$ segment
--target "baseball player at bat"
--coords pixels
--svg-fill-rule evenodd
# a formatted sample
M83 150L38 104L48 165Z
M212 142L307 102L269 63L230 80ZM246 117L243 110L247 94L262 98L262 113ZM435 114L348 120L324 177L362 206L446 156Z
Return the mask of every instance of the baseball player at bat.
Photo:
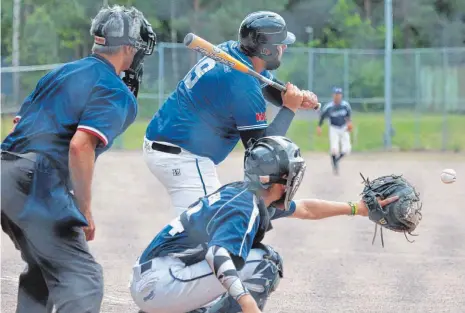
M185 211L160 231L141 254L132 269L130 284L130 292L135 302L142 311L148 313L183 313L187 312L228 313L255 313L262 312L271 293L275 291L283 275L283 260L273 248L263 243L266 233L272 229L271 221L286 217L307 220L314 220L344 215L355 215L368 216L368 209L363 200L352 202L336 202L313 199L293 200L304 175L306 167L298 146L288 139L279 135L251 140L245 153L244 164L244 180L228 184L196 201ZM377 202L383 207L397 200L397 195Z
M352 131L353 127L351 119L352 112L350 104L346 101L342 99L342 88L338 87L333 87L333 100L325 105L321 111L316 134L321 135L321 127L325 119L329 118L329 133L330 151L332 168L335 175L339 175L339 162L343 157L351 152L351 143L350 132Z
M287 92L283 93L270 86L263 84L256 78L235 70L208 57L203 57L178 84L175 90L153 117L146 130L143 153L145 161L151 171L166 188L171 198L172 203L178 214L185 210L188 205L200 197L212 192L220 186L215 167L224 160L241 139L245 147L249 139L272 135L285 135L296 111L300 108L313 108L318 105L318 98L309 91L302 92L294 85L286 83ZM282 55L288 44L294 43L296 37L288 31L284 19L276 13L259 11L248 15L241 23L237 41L228 41L217 46L265 77L276 80L269 71L279 68ZM268 125L266 115L266 100L281 107L272 123Z
M87 241L94 240L96 229L92 215L91 200L92 180L96 159L111 147L116 137L123 133L135 120L137 113L136 97L140 80L143 57L152 54L156 41L155 34L141 12L134 8L115 6L102 8L92 21L90 32L94 39L91 55L76 61L67 63L49 72L39 80L36 87L21 105L14 128L1 144L1 228L12 240L27 265L25 271L20 275L16 313L51 313L54 306L56 313L99 313L104 290L103 271L89 250ZM119 77L124 73L124 80Z

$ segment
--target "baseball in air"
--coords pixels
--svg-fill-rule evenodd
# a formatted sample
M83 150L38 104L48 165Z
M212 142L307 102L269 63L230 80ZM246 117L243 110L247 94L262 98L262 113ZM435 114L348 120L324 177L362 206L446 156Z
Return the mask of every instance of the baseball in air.
M456 181L456 172L452 169L444 169L441 174L441 181L446 184L450 184Z

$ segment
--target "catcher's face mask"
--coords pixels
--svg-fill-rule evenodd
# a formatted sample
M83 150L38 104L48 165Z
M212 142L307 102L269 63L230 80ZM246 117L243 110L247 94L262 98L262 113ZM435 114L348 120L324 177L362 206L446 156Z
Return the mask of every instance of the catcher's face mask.
M275 204L282 205L286 211L290 209L290 204L300 185L304 175L306 167L305 160L301 157L299 148L294 144L286 139L280 138L268 138L264 137L258 141L251 141L245 156L245 172L246 180L250 182L255 186L264 189L269 189L274 184L280 184L285 186L285 190L281 198L275 202Z
M284 207L287 212L290 208L290 204L296 193L303 179L304 173L305 175L306 165L303 160L301 161L291 162L289 165L289 174L287 178L285 195L283 195L284 199Z

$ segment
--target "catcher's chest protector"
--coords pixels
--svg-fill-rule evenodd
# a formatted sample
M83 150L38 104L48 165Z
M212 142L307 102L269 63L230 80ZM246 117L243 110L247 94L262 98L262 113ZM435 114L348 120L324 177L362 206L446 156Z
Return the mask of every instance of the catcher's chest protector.
M273 228L271 223L271 219L272 215L269 211L267 207L265 205L262 199L260 197L258 205L260 221L259 219L259 228L254 238L253 245L253 247L257 246L264 238L265 237L265 233Z

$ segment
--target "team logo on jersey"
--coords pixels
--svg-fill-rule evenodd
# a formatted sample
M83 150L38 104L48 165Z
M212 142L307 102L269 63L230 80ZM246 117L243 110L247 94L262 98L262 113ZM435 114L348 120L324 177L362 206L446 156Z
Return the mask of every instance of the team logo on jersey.
M266 121L266 112L259 112L261 113L256 113L256 121L258 122L262 122Z
M173 176L180 176L181 174L181 172L179 168L175 169L172 169Z

